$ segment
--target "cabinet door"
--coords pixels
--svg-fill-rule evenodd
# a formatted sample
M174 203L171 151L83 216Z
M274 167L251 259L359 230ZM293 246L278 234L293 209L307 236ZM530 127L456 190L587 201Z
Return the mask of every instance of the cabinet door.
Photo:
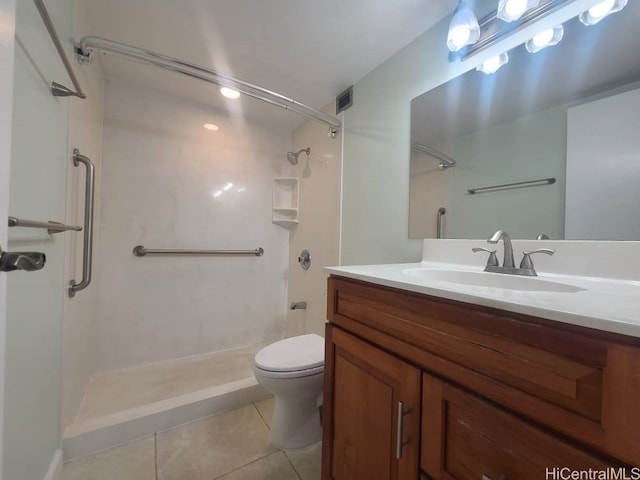
M331 325L327 325L326 341L323 440L323 458L322 479L327 480L401 480L418 478L419 429L420 423L420 388L421 378L419 370L399 359Z
M595 470L602 471L613 466L573 445L506 412L473 395L456 388L440 380L424 375L423 379L421 468L434 479L459 480L501 479L536 480L548 478L579 478L566 476L573 471Z

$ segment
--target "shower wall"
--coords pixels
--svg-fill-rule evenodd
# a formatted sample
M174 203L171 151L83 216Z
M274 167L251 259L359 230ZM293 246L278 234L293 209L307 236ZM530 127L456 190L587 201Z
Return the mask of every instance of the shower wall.
M82 400L85 390L96 367L96 326L94 310L97 303L98 276L95 271L92 284L73 298L64 295L63 308L62 367L61 429L70 424ZM71 99L69 106L69 149L77 148L92 160L96 170L95 198L99 200L101 176L102 123L104 84L100 56L96 55L91 65L80 65L73 62L74 70L87 96L85 100ZM70 160L67 172L67 222L76 225L82 225L84 221L85 187L85 167L72 167ZM64 280L79 279L82 275L83 251L83 235L79 233L66 235L64 259ZM87 15L87 1L74 1L72 43L77 44L82 37L90 34L93 30ZM94 208L94 224L99 224L100 213L98 208ZM100 239L94 230L94 249L99 250Z
M304 153L299 156L299 163L293 167L293 176L299 177L299 224L291 231L289 261L290 265L289 282L289 301L307 301L307 309L289 311L287 317L287 337L307 333L316 333L324 336L324 325L326 321L326 274L322 268L329 266L339 265L340 200L341 190L342 153L342 131L334 139L328 138L326 125L313 121L308 121L293 131L293 150L311 147L311 154L307 157ZM302 270L297 259L303 249L309 250L311 257L311 267L307 270ZM332 116L335 112L335 107L333 103L323 111Z
M272 179L290 173L284 154L290 149L291 132L283 128L253 124L210 107L118 79L109 79L106 84L101 208L101 219L97 229L100 245L95 264L100 289L96 314L98 339L97 368L101 371L176 358L282 338L285 326L289 231L271 223ZM134 257L131 251L137 244L152 248L242 249L265 248L263 257L161 256ZM218 125L218 131L204 130L204 122Z

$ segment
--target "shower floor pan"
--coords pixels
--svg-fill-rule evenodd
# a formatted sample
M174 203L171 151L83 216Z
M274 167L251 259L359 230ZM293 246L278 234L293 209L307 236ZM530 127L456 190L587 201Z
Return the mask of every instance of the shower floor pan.
M96 374L91 378L77 416L73 423L64 431L63 444L65 460L81 457L97 451L150 435L156 432L268 398L269 394L256 382L252 369L254 354L266 344L258 345Z

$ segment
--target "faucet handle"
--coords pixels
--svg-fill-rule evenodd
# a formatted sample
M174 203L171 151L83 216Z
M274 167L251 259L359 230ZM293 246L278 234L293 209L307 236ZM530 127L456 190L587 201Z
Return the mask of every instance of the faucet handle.
M543 248L539 249L536 249L528 252L523 250L523 257L520 265L520 269L534 269L533 263L530 257L533 254L539 253L543 253L548 255L552 255L556 252L552 249Z
M496 250L491 250L481 247L476 247L472 248L473 253L482 252L486 252L490 254L488 258L487 265L488 266L498 266L499 264L496 254Z

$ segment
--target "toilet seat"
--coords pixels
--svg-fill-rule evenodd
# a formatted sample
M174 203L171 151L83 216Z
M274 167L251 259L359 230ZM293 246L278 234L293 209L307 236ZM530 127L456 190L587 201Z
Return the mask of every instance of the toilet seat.
M312 375L324 371L324 339L316 334L308 334L289 338L276 342L260 350L255 356L255 368L267 375L281 378Z

